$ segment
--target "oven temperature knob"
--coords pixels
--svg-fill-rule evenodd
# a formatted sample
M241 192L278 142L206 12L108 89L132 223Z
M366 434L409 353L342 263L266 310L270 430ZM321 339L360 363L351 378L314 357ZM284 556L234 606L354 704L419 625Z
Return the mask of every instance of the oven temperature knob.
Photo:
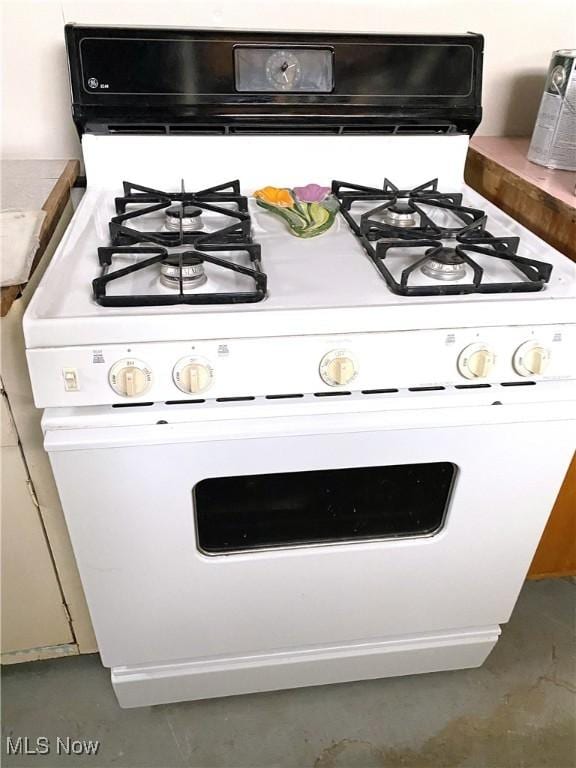
M467 379L482 379L489 376L495 364L495 355L488 347L479 343L470 345L463 350L459 355L457 364L460 374Z
M524 376L538 375L543 374L547 367L550 359L550 351L536 342L527 342L518 347L513 356L513 366L515 370L519 375Z
M187 357L178 361L173 370L173 380L177 387L182 391L189 394L194 394L202 392L211 386L213 378L213 370L206 360L199 358Z
M357 364L355 359L349 351L345 350L333 350L325 355L322 359L320 365L320 375L323 381L330 386L334 386L345 385L351 382L357 375Z
M152 374L150 369L143 361L132 359L123 359L114 364L110 370L109 375L109 383L113 390L118 394L125 397L137 397L147 392L152 383Z

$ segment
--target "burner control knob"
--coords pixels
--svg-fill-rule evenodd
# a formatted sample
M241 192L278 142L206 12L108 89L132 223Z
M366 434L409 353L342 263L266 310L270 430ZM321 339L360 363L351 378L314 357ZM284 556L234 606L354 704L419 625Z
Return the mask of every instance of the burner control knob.
M186 357L178 361L173 370L173 380L177 387L182 391L189 394L194 394L202 392L210 387L213 377L213 370L207 361L201 358L193 357Z
M548 365L550 358L550 351L537 342L529 341L518 347L513 356L513 366L518 375L525 376L539 375L544 373Z
M495 356L491 349L480 343L467 346L459 355L457 364L460 374L467 379L483 379L489 376L495 364Z
M333 350L325 355L320 362L320 375L323 381L330 386L334 386L345 385L351 382L357 375L357 362L351 353L346 350Z
M150 369L144 362L134 359L123 359L114 364L110 370L109 375L109 383L113 390L118 394L125 397L137 397L146 393L152 384L152 374Z

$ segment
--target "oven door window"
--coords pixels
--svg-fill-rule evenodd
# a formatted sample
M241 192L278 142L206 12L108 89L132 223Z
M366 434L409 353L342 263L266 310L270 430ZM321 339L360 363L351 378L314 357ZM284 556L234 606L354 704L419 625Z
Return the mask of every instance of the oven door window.
M206 554L225 554L252 550L433 535L443 527L456 471L456 465L446 462L238 476L204 479L195 486L194 495L198 547Z

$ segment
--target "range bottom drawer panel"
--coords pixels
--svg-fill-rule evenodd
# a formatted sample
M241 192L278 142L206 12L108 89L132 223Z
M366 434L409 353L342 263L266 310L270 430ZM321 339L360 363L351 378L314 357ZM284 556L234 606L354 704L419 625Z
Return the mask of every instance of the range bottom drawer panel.
M231 422L222 423L211 440L178 423L138 430L138 443L127 445L132 427L120 430L117 446L104 428L101 443L95 436L100 430L90 430L81 449L78 431L47 433L48 446L104 663L113 667L310 649L495 625L508 619L573 450L573 421L508 422L506 406L489 410L502 415L502 423L442 427L443 409L437 411L438 427L417 428L417 414L413 414L413 428L387 428L387 414L374 413L369 430L352 432L355 414L334 418L314 417L314 434L298 434L299 420L290 420L292 434L259 435L260 421L254 418L247 438L226 439ZM430 535L338 542L300 546L303 528L317 525L305 521L305 511L316 514L309 503L310 473L326 478L348 498L344 509L335 508L335 516L350 512L349 499L357 498L380 510L397 531L411 529L410 515L420 515ZM286 546L253 549L257 532L250 532L250 547L242 552L242 495L237 491L254 477L290 476L290 491L282 494L271 487L252 492L249 508L264 510L261 493L268 492L270 515L277 514L283 500L295 510L284 509ZM217 518L204 539L216 550L233 531L230 554L202 552L195 523L199 511L201 519ZM386 468L388 491L362 479L378 477L379 468ZM444 470L435 479L411 474L417 466ZM442 527L434 533L442 500L447 501ZM405 477L412 477L412 506L402 496L411 491ZM317 526L330 523L326 506ZM232 478L224 493L217 479ZM349 539L351 522L346 522L345 538ZM259 546L268 535L260 531ZM402 486L391 479L404 477ZM322 487L314 480L314 494Z

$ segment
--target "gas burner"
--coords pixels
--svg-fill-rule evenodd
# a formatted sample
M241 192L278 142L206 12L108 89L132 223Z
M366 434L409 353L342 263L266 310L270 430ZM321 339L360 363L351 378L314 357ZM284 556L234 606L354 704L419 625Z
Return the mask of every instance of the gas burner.
M164 306L183 304L192 304L196 305L252 303L262 301L266 296L267 276L262 269L259 245L252 242L224 244L213 241L213 235L207 235L197 241L197 250L170 254L165 248L156 246L114 246L97 248L102 275L92 281L94 297L101 306L116 307L131 307ZM144 270L156 270L160 267L160 281L168 287L177 289L170 293L122 294L109 295L106 287L112 282ZM186 292L190 287L195 288L205 282L204 265L209 265L216 274L221 270L238 273L252 279L252 290L207 292ZM133 260L131 264L112 270L114 261L118 256L125 265L127 257ZM242 264L232 260L234 252L243 255L246 263Z
M426 253L430 258L423 263L420 269L423 274L436 280L449 281L459 280L466 276L466 262L455 248L443 246L439 248L430 248Z
M400 201L385 209L381 214L382 221L393 227L405 228L416 227L418 223L416 212L405 202Z
M173 205L165 210L165 225L168 230L189 232L201 230L203 226L202 213L201 209L192 205L184 205Z
M371 241L393 237L452 239L471 230L477 232L483 229L486 219L483 211L467 207L462 204L462 195L458 193L441 193L437 187L437 178L412 189L400 189L386 178L381 189L373 188L336 181L332 185L332 192L339 199L342 213L356 234L365 237ZM358 226L353 215L357 205L368 202L380 202L377 206L361 214Z
M206 235L202 213L209 213L219 230L213 232L221 243L245 242L250 240L251 229L247 198L241 194L239 181L235 180L195 192L186 192L183 180L179 192L169 192L123 181L124 195L115 199L116 215L111 220L109 226L112 245L136 245L142 241L168 247L183 245L194 245L199 238ZM163 227L147 230L133 228L132 223L146 223L153 219L149 216L164 212Z
M202 258L194 253L184 253L182 254L172 254L164 259L160 264L160 281L162 285L169 288L180 289L181 283L184 289L196 288L206 283L207 279Z
M484 211L464 205L461 193L440 193L437 178L411 189L400 189L386 178L381 189L337 181L332 182L332 193L339 199L341 213L393 293L405 296L459 295L475 293L513 293L541 291L549 280L552 270L551 265L521 256L517 253L520 239L513 237L495 237L486 230L487 217ZM483 265L487 258L507 263L509 267L509 280L493 281L485 278ZM388 266L396 254L403 253L404 265L398 280ZM425 286L412 279L416 271L432 280ZM378 204L366 212L366 203Z
M549 264L519 256L517 252L519 237L488 238L485 233L477 238L459 238L456 247L447 246L440 241L415 239L383 240L377 243L376 250L369 244L369 254L391 290L396 294L408 296L457 295L476 293L512 293L540 291L549 280L552 268ZM486 257L500 260L513 266L524 279L501 282L485 282L481 260ZM393 258L393 253L403 251L413 259L409 266L403 269L398 280L387 266L387 259ZM418 271L438 281L458 281L458 285L428 285L414 284L411 278ZM471 279L467 282L459 282L466 274L468 266Z
M240 195L240 181L236 180L193 193L185 191L183 181L179 192L170 193L127 182L123 182L124 196L115 200L117 214L110 221L111 246L98 248L98 257L103 273L92 282L94 299L102 306L129 307L162 306L182 304L230 304L259 302L266 297L267 277L262 269L260 245L253 241L250 216L246 197ZM145 271L163 286L174 290L167 293L148 288L148 292L108 293L108 284ZM158 221L158 213L162 217L156 230L135 229L127 224L140 217L145 221ZM209 219L221 224L220 228L208 230L202 215L209 212ZM200 292L195 290L207 282L209 276L217 290ZM236 289L223 290L218 279L224 277L223 286L238 285ZM235 284L230 273L244 275ZM130 282L114 283L115 290Z

